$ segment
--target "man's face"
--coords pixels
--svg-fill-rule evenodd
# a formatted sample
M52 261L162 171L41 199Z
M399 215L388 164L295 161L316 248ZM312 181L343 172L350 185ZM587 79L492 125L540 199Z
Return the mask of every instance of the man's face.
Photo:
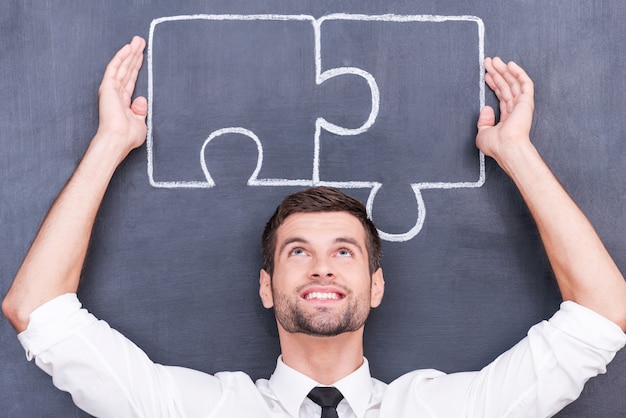
M318 336L331 336L360 329L364 324L371 307L376 307L380 303L384 289L384 280L380 269L370 276L364 228L358 219L346 212L321 212L317 213L298 213L289 216L277 230L274 275L270 278L266 271L261 271L260 292L265 308L273 307L279 326L289 333L302 333Z

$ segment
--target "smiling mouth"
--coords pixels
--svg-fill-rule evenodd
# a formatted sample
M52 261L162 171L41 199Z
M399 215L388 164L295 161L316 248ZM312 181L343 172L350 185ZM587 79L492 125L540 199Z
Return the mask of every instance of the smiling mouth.
M339 300L344 298L344 296L340 294L332 292L311 292L305 295L304 294L304 299L307 300L322 300L320 301L329 300Z

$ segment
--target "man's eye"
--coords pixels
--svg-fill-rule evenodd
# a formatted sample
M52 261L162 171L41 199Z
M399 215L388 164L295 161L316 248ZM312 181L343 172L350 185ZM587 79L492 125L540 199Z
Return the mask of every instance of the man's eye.
M290 255L296 256L300 255L304 255L305 253L305 251L301 248L296 248L292 250L291 249Z
M348 249L340 249L337 254L342 257L351 257L353 254L353 252Z

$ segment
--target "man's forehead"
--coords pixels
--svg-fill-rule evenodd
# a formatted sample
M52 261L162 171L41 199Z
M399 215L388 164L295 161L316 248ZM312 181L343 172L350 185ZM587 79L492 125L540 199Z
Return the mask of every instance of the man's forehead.
M365 229L360 220L355 216L345 211L327 211L323 212L300 212L289 215L277 229L277 240L293 239L293 235L305 234L299 237L306 240L307 236L331 235L351 237L360 241L365 242Z

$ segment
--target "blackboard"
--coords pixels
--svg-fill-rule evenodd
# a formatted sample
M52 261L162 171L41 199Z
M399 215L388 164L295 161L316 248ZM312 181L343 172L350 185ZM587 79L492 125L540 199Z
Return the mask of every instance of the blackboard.
M388 287L382 306L373 312L366 328L365 350L374 376L387 381L415 368L436 368L446 372L479 369L523 337L529 326L552 315L561 299L533 222L514 186L492 160L482 158L473 145L476 117L483 102L494 105L494 96L482 86L480 60L496 54L523 65L535 81L537 94L533 141L555 173L590 218L619 266L626 267L626 131L626 24L626 3L619 1L351 1L116 1L106 2L9 0L0 3L0 228L0 293L5 294L45 213L75 167L97 127L97 88L106 62L135 33L149 40L148 53L138 80L137 93L150 97L149 136L146 145L133 152L117 171L98 217L79 293L84 305L141 346L154 361L207 371L244 370L255 379L271 375L279 349L272 312L264 310L257 296L261 229L281 197L314 181L335 183L368 205L385 238L383 266ZM7 320L0 321L0 404L4 416L85 416L23 353ZM609 366L608 373L589 382L580 398L561 412L560 417L617 417L626 412L626 355L622 351Z

